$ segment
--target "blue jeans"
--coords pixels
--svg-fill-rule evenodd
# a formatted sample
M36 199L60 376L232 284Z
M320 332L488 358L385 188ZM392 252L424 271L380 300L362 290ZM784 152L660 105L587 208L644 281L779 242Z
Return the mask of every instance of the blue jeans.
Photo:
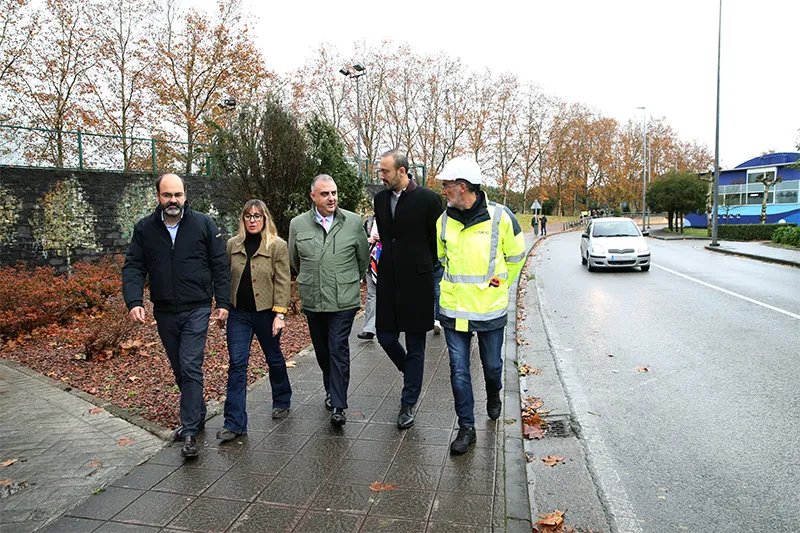
M470 369L470 346L472 333L461 332L445 327L445 336L450 358L451 382L454 398L455 408L460 428L474 428L474 401ZM487 394L498 393L502 388L502 349L505 327L493 330L477 332L480 355L486 387Z
M180 420L183 427L182 436L196 436L200 424L205 422L206 406L203 391L203 372L202 368L211 308L207 307L176 313L172 312L154 311L159 334L168 357L176 383L180 390Z
M227 323L227 342L229 354L229 363L226 401L224 409L224 427L238 434L247 433L246 395L247 391L247 373L251 344L255 334L264 353L269 370L269 378L272 390L273 408L290 408L292 391L283 354L280 345L280 331L277 336L272 336L272 327L275 316L274 311L248 312L231 307Z
M444 271L444 267L440 262L436 268L435 266L434 273L434 295L435 299L434 304L434 320L439 320L439 311L440 303L439 305L440 295L440 283L443 277Z
M349 338L357 309L332 312L320 312L304 311L307 317L310 335L318 363L322 371L325 391L331 395L331 407L346 409L350 374L350 359Z
M405 332L406 350L399 341L399 332L395 331L377 330L377 337L380 344L394 364L404 375L404 385L401 395L402 404L415 405L420 395L423 378L424 362L426 339L426 332Z

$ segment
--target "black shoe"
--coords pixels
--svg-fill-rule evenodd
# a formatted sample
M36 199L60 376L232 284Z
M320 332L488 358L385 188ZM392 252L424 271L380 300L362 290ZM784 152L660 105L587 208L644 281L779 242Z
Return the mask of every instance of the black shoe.
M331 410L333 409L331 401L331 397L330 393L327 393L324 401L324 405L327 410Z
M362 332L358 334L357 333L357 338L364 340L372 340L375 336L375 334L371 332Z
M450 446L450 452L457 455L464 454L472 444L476 442L476 434L474 428L459 428L457 436Z
M414 425L413 405L403 403L400 409L397 420L397 425L398 429L408 429Z
M497 420L500 416L502 409L502 404L499 392L494 393L489 393L487 400L487 413L490 419Z
M346 417L344 409L340 408L334 408L331 417L331 422L333 426L340 427L346 424Z
M183 426L180 426L172 432L172 441L184 441L183 433L182 435L184 429ZM205 426L205 419L198 426L198 431L204 430Z
M197 446L196 436L190 435L184 436L184 443L181 452L181 456L188 458L197 457L199 454Z

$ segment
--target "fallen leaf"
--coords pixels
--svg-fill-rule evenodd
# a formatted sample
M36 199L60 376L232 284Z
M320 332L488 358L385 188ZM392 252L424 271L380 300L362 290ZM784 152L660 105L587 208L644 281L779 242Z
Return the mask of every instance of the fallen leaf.
M104 411L104 409L100 407L96 407L89 410L90 415L91 414L97 414L103 411Z
M137 376L131 376L127 379L132 382L137 382L135 381L142 379Z
M523 433L524 437L531 440L543 438L544 434L542 429L540 425L535 425L523 424Z
M515 423L517 419L515 418L507 418L503 421L506 425L510 425Z
M536 458L535 454L534 454L531 452L525 452L525 458L527 463L533 462Z
M378 492L383 491L394 490L397 486L394 484L385 484L375 481L369 488L373 491Z
M121 446L125 446L133 443L136 440L133 438L122 438L116 441L117 445Z
M88 462L87 466L93 468L101 466L103 464L99 461L93 461L89 463Z
M286 363L286 367L289 368L293 368L297 366L297 362L295 361L287 361Z
M550 454L547 458L543 458L541 459L544 464L548 466L555 467L559 462L563 461L564 457L562 456L550 456Z
M560 526L563 522L563 517L564 513L557 509L555 512L543 515L539 515L540 519L534 524L538 525L553 526Z
M10 479L2 479L4 480L0 480L0 486L7 486L12 484L16 480Z
M649 368L647 367L640 366L636 366L635 369L640 372L649 372Z
M19 458L13 458L15 459L11 459L0 462L0 467L6 467L11 465L19 461Z

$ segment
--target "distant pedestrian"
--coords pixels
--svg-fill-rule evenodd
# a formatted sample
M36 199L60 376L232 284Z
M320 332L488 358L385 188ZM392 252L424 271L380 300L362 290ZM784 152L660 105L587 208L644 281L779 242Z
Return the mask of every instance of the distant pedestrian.
M538 236L539 232L539 223L538 219L536 215L534 215L531 222L535 236Z
M267 362L272 394L272 419L280 419L288 417L292 393L284 357L280 345L280 336L285 324L285 318L290 298L290 269L287 243L277 235L277 231L265 203L257 198L245 203L240 220L238 234L227 241L227 253L230 264L231 292L231 308L227 323L227 341L229 356L228 377L223 426L217 433L217 439L228 441L247 433L247 372L253 336L257 337Z
M347 394L350 376L350 355L349 338L356 312L360 309L360 281L366 273L369 256L368 242L358 214L338 208L337 185L330 175L321 174L313 178L310 195L315 205L312 209L292 219L289 230L289 254L291 267L298 272L297 279L303 311L306 315L310 334L317 360L323 374L323 382L326 394L324 406L332 411L330 423L338 428L346 423Z
M209 320L224 324L228 316L230 285L228 262L220 231L209 216L189 209L183 179L175 174L163 174L155 182L158 205L153 213L136 223L122 272L123 294L132 321L147 323L143 302L145 279L149 276L150 298L154 306L154 317L180 393L180 427L173 432L174 440L183 440L182 456L195 458L198 454L196 435L205 425L206 407L203 391L203 363ZM216 309L211 312L212 298L216 301Z
M509 301L509 288L521 271L525 258L525 241L522 229L508 207L490 201L481 189L482 177L479 165L472 159L461 157L449 161L437 178L442 180L442 187L447 199L447 209L437 222L437 248L439 259L446 266L441 286L440 314L450 358L451 382L459 429L450 447L451 454L464 454L476 440L473 391L470 367L470 346L474 333L477 338L487 397L486 408L489 419L498 420L502 410L501 398L503 358L502 351Z
M383 154L380 161L380 176L386 188L375 195L374 202L375 216L382 241L382 246L377 285L377 307L376 324L378 341L392 362L403 375L403 386L397 424L398 429L409 429L414 423L413 410L419 398L422 387L426 338L426 332L434 328L434 270L438 260L436 250L436 222L443 210L441 195L418 185L407 173L409 163L406 154L396 149ZM399 340L401 331L405 338L405 349Z
M547 222L548 220L545 214L540 219L541 232L542 236L546 236L547 234Z
M362 330L357 336L359 339L366 340L374 339L376 331L375 327L377 283L378 267L382 246L377 228L377 224L374 215L367 218L365 225L365 230L369 246L370 257L366 275L367 294L365 306L364 323Z

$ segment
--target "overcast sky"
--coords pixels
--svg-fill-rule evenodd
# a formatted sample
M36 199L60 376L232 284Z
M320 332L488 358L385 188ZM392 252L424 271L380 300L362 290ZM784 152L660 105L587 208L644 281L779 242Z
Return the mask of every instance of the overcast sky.
M330 43L345 55L351 54L355 40L408 42L417 54L443 52L460 59L474 71L490 67L494 75L510 70L523 81L535 81L548 91L570 102L581 102L623 122L643 116L636 108L644 105L651 117L664 117L683 139L700 141L714 151L716 90L718 0L544 0L475 2L407 1L391 3L358 0L334 2L295 0L283 2L260 2L244 0L244 9L254 15L252 34L264 54L269 68L281 74L307 63L322 42ZM723 0L722 35L720 154L722 168L729 168L766 151L795 151L800 123L800 0Z

